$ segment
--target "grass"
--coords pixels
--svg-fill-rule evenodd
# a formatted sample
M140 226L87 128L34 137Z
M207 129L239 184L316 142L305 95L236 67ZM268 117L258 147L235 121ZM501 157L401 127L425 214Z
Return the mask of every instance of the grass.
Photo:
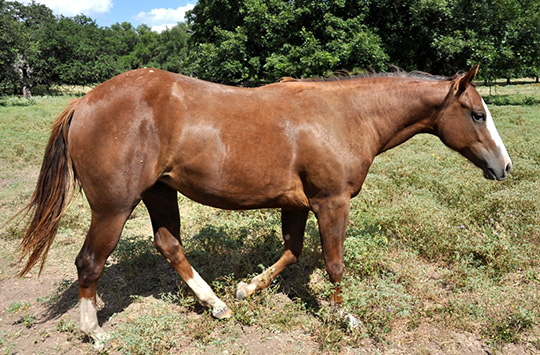
M304 251L299 263L284 272L270 288L242 301L233 299L236 282L248 279L273 263L281 253L279 211L228 212L201 206L180 196L183 241L190 261L216 292L236 312L232 320L224 322L213 319L208 310L200 307L187 287L153 247L149 220L143 205L137 208L127 224L121 242L109 261L98 289L107 306L102 312L113 336L111 351L125 353L213 352L248 353L249 346L236 340L249 329L260 334L287 334L297 340L306 335L315 345L315 352L337 352L360 348L366 341L383 350L406 332L419 332L427 326L436 329L441 337L458 332L470 333L497 352L514 343L540 353L540 300L537 295L540 284L540 141L540 85L528 84L490 88L480 86L515 165L511 177L503 182L486 181L479 170L431 136L419 136L377 158L359 197L353 199L345 247L346 272L343 282L343 311L361 321L353 328L327 300L332 287L324 270L315 218L309 216ZM27 202L31 193L48 135L48 126L71 97L37 97L30 103L3 99L0 108L0 163L6 168L0 171L0 224ZM89 208L79 196L64 219L46 268L56 269L72 263L89 223ZM66 280L40 300L42 304L50 306L68 296L75 297L75 285ZM10 227L1 231L0 242L11 247L0 251L0 257L10 261L22 227ZM28 299L9 306L9 312L21 312L24 325L35 326L34 314L22 312ZM57 321L57 332L72 333L77 326L72 320ZM0 332L0 344L11 346L17 341ZM7 264L0 271L0 280L10 278L13 273Z

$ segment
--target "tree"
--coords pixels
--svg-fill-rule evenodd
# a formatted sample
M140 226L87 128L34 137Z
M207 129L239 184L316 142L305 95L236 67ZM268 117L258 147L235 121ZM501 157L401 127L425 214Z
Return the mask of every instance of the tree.
M539 2L534 0L489 0L483 1L461 0L406 0L402 1L382 0L370 0L369 14L366 18L367 25L377 33L383 41L383 46L390 57L392 63L407 70L421 70L441 74L451 75L460 70L466 70L475 64L481 64L480 77L486 79L498 77L513 77L527 73L535 74L538 70L538 56L540 37Z
M169 29L169 28L160 33L157 38L157 45L153 59L149 62L149 66L153 66L159 68L170 71L180 73L186 71L186 59L188 51L189 29L189 25L181 22Z
M2 75L6 75L2 79L20 90L25 97L30 97L32 87L40 83L41 79L36 73L36 68L34 64L39 61L39 51L37 38L46 25L54 21L54 16L51 10L45 6L37 4L33 2L28 6L15 2L1 2L0 7L2 14L2 19L0 22L6 31L3 33L2 37L7 49L1 51Z
M188 15L188 23L181 23L158 34L145 24L135 27L126 22L101 29L94 20L82 15L71 17L55 17L50 9L34 2L27 5L16 2L0 0L0 83L4 88L11 87L28 96L35 85L73 84L86 85L101 82L125 70L143 67L153 67L190 74L213 81L241 84L274 81L283 76L306 77L328 75L340 70L359 72L368 69L383 71L390 63L407 70L421 70L448 76L477 64L482 66L480 77L487 80L499 77L540 76L540 2L533 0L489 0L483 1L461 0L293 0L201 0Z
M120 68L123 70L131 69L131 60L129 56L134 49L139 40L137 31L136 30L131 23L125 22L113 24L112 26L105 29L106 35L105 35L109 43L108 46L117 58Z
M364 18L367 10L366 1L355 1L335 0L322 2L302 1L297 1L294 11L296 15L287 31L288 35L287 41L279 48L270 55L265 66L274 77L286 75L291 75L300 77L307 76L326 75L338 70L359 71L370 68L380 70L384 68L388 58L382 47L382 42L378 36L364 24Z
M16 62L17 62L19 47L18 49L19 37L23 31L22 24L16 19L15 9L12 4L1 1L0 4L0 84L5 85L13 84L13 83L18 80L19 75L16 69Z
M378 69L382 68L388 58L382 49L380 38L362 22L366 7L365 1L329 0L321 2L310 1L248 0L241 2L233 0L203 0L187 15L193 31L190 56L191 68L195 75L211 80L237 83L248 81L274 80L283 76L305 76L324 75L340 69L352 70L372 67Z
M129 54L123 57L122 61L126 65L128 69L132 69L150 66L156 66L153 60L157 56L158 38L158 33L152 31L150 27L144 24L141 24L136 28L137 40Z
M53 84L88 85L106 80L120 72L121 68L111 46L111 41L106 38L108 32L98 27L95 21L83 15L79 15L72 18L66 17L60 17L54 22L48 24L41 34L38 40L40 52L40 62L36 62L34 66L40 70L41 77L45 80L45 84L49 86Z

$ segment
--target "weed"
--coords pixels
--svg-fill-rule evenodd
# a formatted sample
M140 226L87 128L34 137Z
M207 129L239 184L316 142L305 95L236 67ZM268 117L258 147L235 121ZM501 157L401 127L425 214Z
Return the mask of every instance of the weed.
M36 101L33 99L29 99L21 97L7 97L3 96L0 100L0 106L10 107L17 106L32 106L36 104Z
M5 239L3 240L13 241L17 240L17 242L22 234L22 227L19 225L10 225L6 227L6 232L1 235L0 238Z
M406 318L410 315L415 300L407 291L405 287L399 281L399 276L386 273L369 281L358 278L348 278L343 282L344 286L343 294L345 309L362 322L366 329L367 334L375 339L383 339L385 334L389 333L392 328L392 323L397 319Z
M64 319L65 318L61 318L58 322L56 326L56 330L59 332L64 333L72 333L78 329L78 325L73 321Z
M345 337L345 331L346 329L341 318L336 310L331 307L322 307L317 314L322 323L322 326L318 327L314 330L316 340L319 345L320 350L325 351L339 352L344 344L341 344Z
M22 310L28 310L31 305L30 303L25 302L25 303L18 301L14 301L14 302L10 304L6 310L9 313L14 313L18 312Z
M301 299L293 299L295 300L286 303L281 307L276 307L276 309L268 315L266 319L268 323L272 325L271 330L277 329L277 330L282 332L286 332L290 331L296 327L306 323L306 319L302 316L306 312L306 308L304 304Z
M522 307L520 307L508 314L504 314L497 318L492 320L488 326L486 334L494 344L509 343L516 343L520 341L522 333L532 328L534 324L536 324L534 312L528 310Z
M348 233L349 237L345 240L345 261L349 269L360 277L373 276L382 271L383 267L381 261L387 251L388 243L388 239L381 231L381 227L364 225L363 228L355 228L349 227Z
M51 334L45 329L41 329L38 334L39 336L39 338L38 338L34 341L35 343L40 342L44 342L47 338L51 337Z
M153 242L148 238L137 236L133 236L120 239L119 243L115 251L114 255L120 265L127 276L138 273L142 269L146 269L151 267L155 267L156 263L162 261L162 258L153 246Z
M37 298L37 302L39 302L49 306L56 304L59 299L64 292L73 285L73 281L68 279L63 279L59 284L54 292L53 292L49 295L42 297Z
M36 316L32 313L25 313L22 319L22 321L23 325L27 328L31 328L34 324L36 320L35 317Z
M118 323L112 335L114 340L117 344L117 350L126 354L163 354L168 353L171 348L175 347L178 340L171 336L177 329L181 329L184 325L181 313L170 310L171 304L156 300L139 299L136 304L140 307L131 314L128 314L125 321Z
M256 321L259 315L257 311L257 307L254 307L250 301L251 300L241 300L237 305L235 309L234 317L236 321L240 324L248 326L253 325Z
M0 331L0 346L3 350L3 354L9 355L19 353L15 349L17 345L17 343L9 340L5 332L1 330Z

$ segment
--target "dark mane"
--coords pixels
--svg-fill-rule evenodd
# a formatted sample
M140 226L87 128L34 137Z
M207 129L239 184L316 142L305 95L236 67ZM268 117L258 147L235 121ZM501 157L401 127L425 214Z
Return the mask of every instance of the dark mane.
M402 78L408 78L424 80L445 81L451 81L462 74L458 73L451 77L435 75L420 71L405 72L399 69L393 72L379 73L369 73L357 75L337 75L330 77L318 77L299 79L289 77L285 77L280 80L282 82L329 82L350 80L354 79L371 78L393 77Z

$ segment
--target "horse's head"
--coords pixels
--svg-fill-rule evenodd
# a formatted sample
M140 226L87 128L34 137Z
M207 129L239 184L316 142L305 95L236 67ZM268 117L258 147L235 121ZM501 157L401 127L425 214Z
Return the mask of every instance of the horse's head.
M501 138L497 131L492 117L487 106L472 83L478 71L478 64L467 73L454 79L444 104L435 122L435 132L446 145L460 153L483 170L485 178L495 180L504 180L507 176L512 167L512 163Z

